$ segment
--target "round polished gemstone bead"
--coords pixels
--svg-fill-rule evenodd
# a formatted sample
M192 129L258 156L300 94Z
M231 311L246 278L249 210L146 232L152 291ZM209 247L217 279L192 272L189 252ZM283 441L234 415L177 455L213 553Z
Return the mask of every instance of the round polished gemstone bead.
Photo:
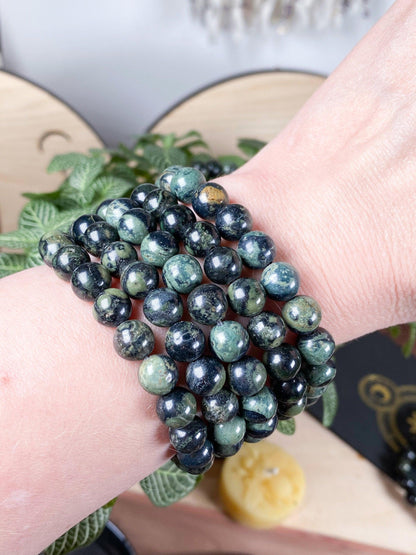
M60 248L52 258L52 266L56 274L61 278L67 281L71 279L72 274L75 269L82 264L90 261L90 257L85 249L78 245L65 245Z
M286 327L282 318L276 313L269 311L264 311L250 319L247 328L250 338L254 345L264 350L269 350L277 347L284 342L286 331Z
M218 231L214 225L208 222L202 221L197 221L194 225L187 230L184 236L184 245L187 252L192 255L198 257L205 257L212 248L219 246L220 242L220 237Z
M226 422L232 419L237 415L239 408L238 400L235 394L230 391L222 388L220 391L212 395L202 397L201 407L202 409L202 414L206 421L215 424Z
M218 177L223 174L223 166L219 161L215 159L211 159L206 162L206 166L208 174L210 178L214 178Z
M149 292L144 301L143 306L143 312L147 319L154 325L162 327L168 327L181 319L183 314L183 305L182 300L179 294L171 289L163 288L158 288Z
M335 351L335 343L333 338L328 331L321 327L319 327L310 333L299 337L297 343L297 347L306 361L312 365L321 365L327 362Z
M93 300L106 289L110 287L111 281L111 275L105 267L98 263L93 262L89 262L79 265L73 272L71 278L71 285L74 292L78 297L84 300Z
M203 174L206 179L210 178L210 173L207 167L207 163L204 161L196 159L198 160L192 160L191 165L192 167L198 170Z
M246 422L246 431L245 440L249 443L253 443L258 442L263 439L270 436L275 430L277 425L278 419L277 412L276 415L264 422Z
M278 414L279 418L283 419L287 419L292 418L303 412L305 408L307 403L307 399L306 395L295 403L287 403L279 402L278 407Z
M117 228L120 219L123 214L129 210L137 207L137 203L130 198L117 198L111 202L108 206L106 211L106 215L105 219L107 223L115 228Z
M132 192L130 196L131 200L135 202L136 206L141 208L145 199L147 194L157 189L156 185L149 183L144 183L135 187Z
M257 394L265 385L267 378L267 372L265 367L257 358L250 356L246 356L237 361L229 364L228 371L229 387L236 395L243 396L249 396Z
M157 178L155 182L155 185L160 188L165 190L170 191L170 184L173 177L183 166L178 165L174 165L166 168Z
M240 239L238 243L237 250L246 266L256 269L264 268L272 262L276 253L276 248L272 239L266 234L260 231L251 231L244 234Z
M234 456L241 448L244 442L244 438L237 443L232 445L228 445L222 444L215 442L213 442L214 449L214 453L217 458L224 458Z
M151 355L143 360L138 371L138 376L139 382L144 389L148 392L155 395L165 395L171 392L175 387L177 383L179 374L176 364L171 358L165 355ZM178 396L185 396L185 406L193 405L196 400L192 397L185 395L186 390L181 389ZM164 408L166 403L168 409L173 407L174 399L169 400L161 401L162 408ZM184 425L192 420L187 416ZM164 413L167 414L166 408Z
M326 385L314 387L310 385L307 386L306 390L306 394L308 401L312 399L316 399L317 400L324 394L328 387L328 383ZM308 403L309 405L312 403Z
M199 358L202 354L205 348L205 338L201 329L192 322L185 321L181 321L172 325L167 332L165 339L165 348L168 354L175 360L185 362L190 362Z
M108 244L118 240L119 238L117 230L105 221L100 221L90 224L87 228L82 238L82 244L86 250L94 256L100 257L105 246Z
M192 206L195 212L202 218L208 220L215 220L217 212L225 205L227 205L229 201L228 195L223 186L213 182L208 182L199 187L192 199Z
M242 270L242 262L240 257L234 249L227 247L220 246L210 250L205 259L204 264L204 270L207 277L215 283L222 284L228 284L240 277Z
M161 229L170 233L177 239L182 239L189 228L196 222L196 218L194 212L186 206L182 204L167 207L160 217L160 227Z
M254 316L262 312L266 299L264 290L259 281L253 278L239 278L229 285L227 292L230 305L237 314L244 316Z
M182 294L190 293L194 288L202 283L203 273L199 263L197 259L187 254L177 254L168 260L163 266L162 277L166 286Z
M248 422L265 422L274 417L277 411L277 402L276 397L272 390L267 385L262 390L255 395L241 398L241 406L242 414Z
M104 267L106 267L113 276L119 277L124 267L138 259L137 252L131 244L124 241L115 241L115 242L107 244L104 248L101 255L101 262Z
M93 317L100 323L107 326L116 327L130 317L132 310L131 300L125 292L116 288L108 288L97 296L94 303L93 310Z
M276 300L283 301L291 300L298 292L300 282L298 272L291 264L283 262L276 262L271 264L270 264L262 271L261 282L269 297Z
M152 216L142 209L140 208L135 208L127 211L120 217L117 228L119 235L122 240L136 245L140 245L145 237L152 231L154 231L156 227L154 222Z
M79 244L82 244L82 240L86 230L91 224L99 221L103 221L103 219L100 215L96 214L84 214L79 217L75 220L71 226L70 230L70 234L74 241Z
M118 355L128 360L141 360L148 356L153 350L155 342L153 332L147 324L138 320L128 320L118 325L114 335L113 342L114 347Z
M249 335L243 326L239 322L226 320L228 321L221 321L212 328L210 334L210 341L211 347L217 357L224 362L233 362L238 360L246 354L250 345Z
M105 220L108 206L115 199L111 198L108 198L101 202L99 206L97 207L96 211L96 215Z
M202 356L195 361L188 364L186 372L186 382L190 390L196 394L201 396L212 395L220 391L225 384L226 376L226 372L221 362L216 358L209 356Z
M248 210L243 206L239 204L229 204L219 209L217 213L215 222L221 236L225 239L231 241L237 241L246 233L252 230L252 218Z
M158 398L156 405L156 411L159 418L163 423L172 428L181 428L192 422L196 414L197 405L196 400L193 394L187 390L181 387L177 387L168 393Z
M214 442L219 444L228 446L235 445L243 440L246 430L246 424L245 419L237 415L232 418L232 419L225 422L214 424L211 431Z
M205 473L212 467L215 457L212 443L207 439L201 449L189 454L178 452L172 459L179 468L185 472L194 475L199 475Z
M194 195L200 186L206 182L204 175L196 169L191 167L183 167L177 171L170 181L170 192L174 195L181 201L187 204L191 202Z
M169 233L165 231L155 231L148 234L142 241L140 253L144 261L155 266L162 267L170 258L178 253L179 248L176 239Z
M296 347L287 343L282 343L281 345L263 354L263 361L270 376L276 380L285 381L289 380L295 377L300 370L302 361L300 353Z
M308 334L315 330L319 326L321 319L321 310L318 303L311 297L303 295L299 295L286 302L282 310L282 316L289 328L295 332Z
M307 383L304 377L300 373L293 378L289 380L285 381L275 381L273 386L273 390L279 402L290 404L296 403L305 395L307 387Z
M228 305L226 296L221 288L213 284L202 284L195 288L189 295L187 299L187 305L189 313L192 319L201 324L206 325L214 325L224 317L227 311Z
M182 428L170 428L169 433L170 441L173 447L180 453L192 453L202 448L207 438L207 426L197 415L189 424L188 424Z
M61 247L73 245L74 243L71 237L66 233L59 231L51 231L53 232L48 232L42 235L38 245L38 249L44 263L51 267L53 258Z
M131 298L138 299L143 299L151 291L157 288L159 281L159 275L155 267L142 261L136 261L123 268L121 275L120 282L122 288Z
M177 204L177 198L168 191L158 188L147 194L142 204L142 208L155 218L159 219L164 210L173 205Z
M328 360L327 362L321 365L311 365L305 364L302 368L302 372L306 380L310 386L314 387L318 387L326 385L333 381L336 375L336 368L332 360Z

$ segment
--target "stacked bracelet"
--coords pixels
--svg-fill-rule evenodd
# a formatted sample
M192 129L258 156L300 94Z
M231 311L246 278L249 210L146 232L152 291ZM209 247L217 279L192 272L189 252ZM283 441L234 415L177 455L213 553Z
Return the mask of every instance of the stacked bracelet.
M82 299L94 301L93 315L101 324L115 327L114 348L120 356L129 360L142 360L138 373L139 382L146 391L157 396L156 413L169 428L170 442L177 452L173 459L181 469L193 474L203 473L211 467L215 457L226 457L235 454L244 442L257 442L273 433L279 420L293 417L318 400L335 376L336 370L331 358L335 345L330 333L320 327L321 311L317 302L309 296L298 295L299 277L294 267L287 262L274 262L276 248L272 238L260 231L253 231L251 214L243 205L230 204L225 188L216 183L207 181L199 169L175 166L165 170L154 184L139 184L127 198L105 200L95 213L81 216L73 223L69 234L58 231L42 236L38 248L44 261L62 278L70 281L75 294ZM165 338L166 354L152 355L155 339L150 325L131 318L133 302L143 301L143 313L151 325L168 328ZM187 386L179 386L179 362L187 363L181 382ZM297 335L294 344L285 341L289 330ZM253 278L254 270L262 270L260 279ZM119 278L120 287L112 287L113 278ZM197 258L204 258L204 274ZM257 356L247 355L251 345ZM90 255L100 258L100 262L91 261ZM165 287L159 287L160 274ZM230 242L237 242L236 248L230 247ZM191 320L184 320L186 310ZM140 245L140 260L136 247Z

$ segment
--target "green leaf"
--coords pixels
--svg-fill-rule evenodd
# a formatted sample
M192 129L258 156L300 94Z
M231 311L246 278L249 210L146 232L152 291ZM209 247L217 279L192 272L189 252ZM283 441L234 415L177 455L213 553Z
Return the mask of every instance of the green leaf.
M188 138L193 137L200 139L202 139L202 137L201 133L195 130L191 130L181 136L177 137L177 141L181 141Z
M409 332L408 338L406 342L402 347L402 352L405 358L409 358L411 355L413 351L414 346L416 342L416 323L410 323L408 324Z
M211 160L212 160L212 155L208 153L203 152L199 152L194 155L193 156L191 159L192 162L200 161L201 162L207 162Z
M390 334L393 339L395 339L399 337L401 333L401 326L399 325L394 325L396 326L391 326L389 329Z
M74 550L89 545L99 537L103 531L108 521L115 500L113 500L88 516L66 532L56 540L44 551L44 555L63 555L69 553Z
M282 433L286 435L293 435L295 432L296 428L296 424L294 418L291 418L287 420L280 420L278 421L277 430Z
M59 199L60 195L61 194L59 189L57 190L52 192L42 193L34 193L30 192L26 193L22 193L22 196L29 199L30 200L43 200L47 202L49 202L56 205L56 201Z
M202 478L202 475L197 476L189 474L178 468L173 461L168 461L167 463L141 481L140 484L143 490L153 504L160 507L169 506L187 495L193 490Z
M247 162L246 161L246 160L240 156L236 155L223 155L225 156L220 156L217 158L220 163L224 165L227 164L234 164L238 166L236 167L240 167Z
M255 139L241 138L238 142L238 148L248 156L251 157L261 150L266 144L265 142Z
M26 255L24 254L15 254L0 252L0 278L7 276L25 269Z
M92 158L88 158L76 165L69 178L69 185L73 188L83 193L86 199L90 196L88 190L93 182L103 169L104 163L102 159L96 157ZM92 199L93 194L92 192L90 200Z
M43 261L37 248L36 249L32 249L26 256L25 265L25 269L30 268L44 264L43 263Z
M39 235L31 231L22 229L0 234L0 247L5 247L11 249L24 249L31 248L38 243L39 239Z
M149 162L145 157L138 154L133 150L130 149L121 143L118 150L121 154L125 156L127 162L135 162L138 167L147 172L150 168Z
M88 160L88 156L80 153L70 152L71 153L62 154L54 156L51 161L47 169L47 173L52 173L60 171L65 171L75 167L78 164L83 161Z
M185 165L187 161L186 154L178 148L174 147L168 149L164 149L156 145L148 145L144 147L144 155L155 168L159 171L163 171L166 167L174 165Z
M338 396L336 387L335 382L331 382L328 386L322 397L323 403L323 413L322 422L325 427L331 426L335 418L338 408Z
M19 217L19 230L25 230L37 235L41 235L49 229L50 223L52 221L58 216L58 209L52 204L43 200L34 200L25 205Z
M188 152L192 152L192 149L199 147L209 150L209 148L206 142L200 139L197 139L181 145L177 147Z
M131 190L134 186L131 181L127 181L119 177L112 175L105 175L95 180L92 186L95 192L94 198L96 199L103 200L107 198L111 198L122 197L126 193Z
M137 181L136 176L133 170L128 166L124 164L113 164L110 170L108 170L108 174L131 182L133 187L137 185Z

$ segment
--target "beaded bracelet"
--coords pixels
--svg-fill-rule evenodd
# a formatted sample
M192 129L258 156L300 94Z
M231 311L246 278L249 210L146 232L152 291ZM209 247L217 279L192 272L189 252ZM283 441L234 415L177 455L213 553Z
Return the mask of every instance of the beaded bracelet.
M157 396L156 411L159 419L169 427L170 442L176 451L173 461L183 470L192 474L200 474L208 470L216 457L227 457L237 453L244 441L257 442L273 433L278 421L294 417L319 399L337 372L331 358L335 348L334 340L326 330L320 327L321 311L317 302L309 296L298 295L299 277L295 268L287 262L274 262L276 248L272 238L260 231L252 230L252 219L248 210L240 204L230 204L226 190L218 183L208 182L197 168L173 166L166 169L153 184L145 183L137 186L129 198L109 199L100 204L95 213L83 215L74 221L69 233L57 231L44 235L39 242L39 251L45 263L53 268L60 278L70 281L74 293L83 300L94 301L93 316L103 325L115 327L114 346L118 355L129 360L142 360L138 373L139 382L146 391ZM151 327L145 322L130 318L135 300L143 301L143 313L151 325L168 328L165 338L166 354L152 355L155 342ZM186 387L178 386L180 375L178 365L187 362L185 374ZM296 334L296 344L285 341L288 330ZM268 298L273 300L276 310L264 309ZM253 270L262 270L260 280L253 278ZM112 278L119 278L120 287L112 287ZM247 355L250 346L261 356ZM185 306L192 321L183 319ZM203 258L205 277L197 258ZM90 255L100 258L100 262L91 261ZM209 343L204 331L209 326ZM165 287L159 287L160 273ZM229 242L237 242L236 248L229 247ZM140 261L136 249L140 245ZM235 320L236 314L245 324Z

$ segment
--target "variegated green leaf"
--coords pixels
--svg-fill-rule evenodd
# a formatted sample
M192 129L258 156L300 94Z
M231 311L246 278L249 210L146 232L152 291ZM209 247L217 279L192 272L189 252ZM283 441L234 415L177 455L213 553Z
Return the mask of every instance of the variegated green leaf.
M26 255L22 254L8 253L0 252L0 278L7 276L25 269Z
M331 382L322 396L323 406L323 413L322 422L325 427L331 426L335 418L338 408L338 396L336 387L335 382Z
M60 171L65 171L74 168L78 164L88 159L87 155L80 153L71 152L68 153L57 155L53 157L47 169L47 173L52 173Z
M56 218L59 212L55 206L48 202L41 200L34 200L25 205L19 217L19 230L26 230L34 234L41 235L49 229L49 225L52 220Z
M280 420L278 421L277 430L282 433L286 435L293 435L295 432L296 428L296 424L294 418L291 418L287 420Z
M29 249L38 244L39 238L38 234L30 230L24 230L22 229L0 234L0 247L5 247L11 249Z

